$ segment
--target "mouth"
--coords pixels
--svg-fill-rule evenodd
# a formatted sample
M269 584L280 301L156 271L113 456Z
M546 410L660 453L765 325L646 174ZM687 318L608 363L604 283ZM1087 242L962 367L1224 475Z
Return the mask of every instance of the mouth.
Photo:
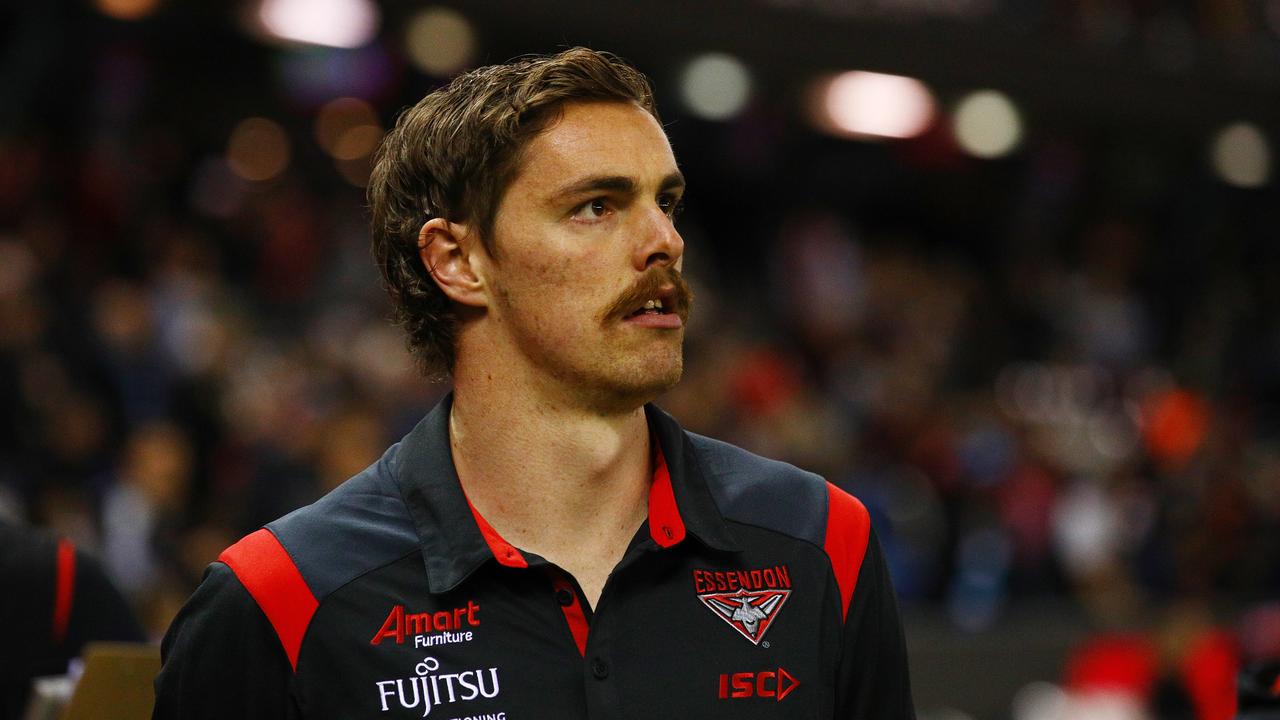
M677 309L677 303L675 289L672 285L658 290L656 294L646 299L637 307L624 316L629 319L645 315L664 315L676 313Z
M603 316L605 323L620 321L629 326L652 329L677 329L683 327L689 315L693 298L692 292L678 272L670 268L662 268L649 272L618 298Z

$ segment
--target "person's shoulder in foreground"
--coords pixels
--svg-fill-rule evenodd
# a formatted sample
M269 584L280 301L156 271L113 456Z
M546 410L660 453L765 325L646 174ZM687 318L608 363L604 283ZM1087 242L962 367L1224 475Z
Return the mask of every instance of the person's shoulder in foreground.
M38 528L18 524L0 517L0 602L0 618L12 619L0 629L0 720L24 717L33 678L67 673L69 660L78 657L87 643L98 641L121 642L145 642L146 636L125 599L109 578L99 562L68 539Z
M683 242L672 221L685 187L642 75L613 56L579 48L467 73L405 113L383 142L370 186L375 254L410 344L430 371L452 376L454 391L378 462L315 504L269 524L223 552L165 637L155 717L440 717L453 718L720 717L913 718L903 634L891 585L868 513L857 500L815 475L685 431L650 402L681 377L683 332L693 299L681 277Z

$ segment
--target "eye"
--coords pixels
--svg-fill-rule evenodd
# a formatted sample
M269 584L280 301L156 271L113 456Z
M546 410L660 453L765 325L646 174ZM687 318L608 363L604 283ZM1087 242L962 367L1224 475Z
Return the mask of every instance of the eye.
M595 198L583 204L576 208L572 216L575 220L584 220L588 221L602 218L612 211L606 198Z
M682 197L673 193L660 195L657 199L657 204L669 217L674 218L683 210L684 205Z

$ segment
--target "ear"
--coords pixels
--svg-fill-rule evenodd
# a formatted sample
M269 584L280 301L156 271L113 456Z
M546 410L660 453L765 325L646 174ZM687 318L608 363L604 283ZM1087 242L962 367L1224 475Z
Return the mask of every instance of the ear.
M420 259L439 287L450 299L463 305L475 307L486 307L487 301L483 280L477 269L472 253L478 251L469 227L465 225L452 223L442 218L432 218L421 227L417 242Z

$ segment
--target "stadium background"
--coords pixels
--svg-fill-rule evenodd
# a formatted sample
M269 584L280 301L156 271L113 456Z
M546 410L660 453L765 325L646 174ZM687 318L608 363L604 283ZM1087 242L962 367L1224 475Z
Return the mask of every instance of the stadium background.
M98 553L157 638L217 552L236 538L342 482L403 433L446 390L415 375L369 262L362 191L371 149L397 112L462 68L582 44L619 53L649 74L690 190L680 223L698 303L689 336L686 381L661 402L692 428L820 472L864 499L880 527L904 608L920 717L934 720L1138 717L1220 717L1230 673L1239 662L1280 655L1280 201L1269 144L1280 126L1280 1L790 0L417 4L347 0L212 3L89 1L5 4L0 24L0 512L52 527Z

